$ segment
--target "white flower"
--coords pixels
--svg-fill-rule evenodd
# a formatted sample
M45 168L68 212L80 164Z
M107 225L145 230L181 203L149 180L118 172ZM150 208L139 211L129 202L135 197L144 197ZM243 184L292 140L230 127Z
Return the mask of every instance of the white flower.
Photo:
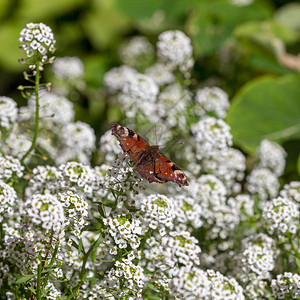
M201 104L200 111L196 110L196 113L200 115L204 115L206 112L210 112L216 115L216 117L221 118L225 118L226 116L226 112L230 105L229 103L228 96L223 90L217 87L205 87L197 92L195 98L196 103Z
M192 126L191 130L195 137L196 143L196 158L201 159L207 157L211 157L221 150L226 152L227 148L232 145L232 137L230 133L230 129L229 125L220 119L216 119L212 117L206 117L197 123Z
M268 168L278 176L282 175L284 171L285 165L285 159L287 155L284 149L278 144L267 140L263 140L260 145L258 150L259 154L260 161L260 165L265 168Z
M6 217L8 215L12 215L14 207L16 204L17 199L17 195L14 189L3 181L1 179L0 181L0 222L2 222L5 216Z
M174 31L170 30L163 33L159 35L157 45L157 54L159 58L162 61L169 63L174 66L179 66L188 62L192 57L193 47L192 49L191 41L182 31L176 30Z
M133 67L138 67L144 63L146 61L151 59L154 55L154 48L152 44L148 41L146 37L140 36L135 36L128 40L126 41L120 45L119 50L119 55L121 59L124 64Z
M40 99L39 97L40 105L40 120L42 124L47 127L53 127L53 123L59 124L63 125L73 121L75 112L74 114L73 106L72 102L65 97L56 94L51 92L48 92L44 89L39 91ZM35 97L31 97L28 101L28 106L21 108L20 113L21 120L31 120L34 116L35 107L36 103L35 101Z
M267 203L264 208L262 213L263 219L266 225L267 229L270 234L276 233L280 236L285 235L287 232L294 233L295 229L294 228L297 223L299 216L298 203L295 203L291 200L287 198L278 197ZM291 228L292 232L288 229Z
M37 54L47 57L46 55L48 52L55 53L55 44L56 42L53 34L51 28L42 23L29 23L20 33L19 41L21 42L20 50L25 51L28 58L32 56L32 51Z
M171 71L170 67L167 65L160 63L156 63L146 69L145 74L149 76L154 80L157 85L161 86L172 83L175 81L175 76Z
M298 203L300 203L300 181L293 181L288 184L285 185L283 189L280 193L280 196L287 198L294 201Z
M9 97L1 96L0 99L0 127L3 127L7 129L11 128L16 120L17 119L18 111L17 105L15 101Z
M273 295L274 299L295 299L299 298L300 292L300 278L299 274L294 274L287 272L283 273L285 274L281 274L277 275L277 278L272 280L271 285Z
M104 79L104 85L112 92L116 92L122 90L129 77L130 77L134 76L137 72L137 71L130 67L124 65L119 67L113 68L106 73L105 72Z
M269 170L269 169L264 168L260 168L258 169L254 169L247 178L247 188L250 193L255 194L257 193L261 200L267 200L268 198L272 198L276 196L278 192L279 188L279 183L276 175Z
M58 78L65 79L70 79L79 78L83 77L84 73L84 66L81 60L77 57L59 57L61 58L56 58L56 59L53 64L52 69L54 73Z

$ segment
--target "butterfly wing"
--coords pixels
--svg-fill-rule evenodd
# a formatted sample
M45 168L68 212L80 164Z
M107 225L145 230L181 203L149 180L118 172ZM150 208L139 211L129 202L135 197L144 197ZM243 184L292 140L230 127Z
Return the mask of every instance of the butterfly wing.
M144 178L150 182L164 183L168 181L172 181L176 183L180 186L189 186L186 176L183 172L174 162L170 160L163 154L158 152L158 155L154 158L150 160L143 162L136 167L136 171Z
M112 135L115 135L117 138L123 151L128 154L131 160L132 160L137 163L139 163L141 155L142 152L146 150L149 145L147 141L137 134L132 130L128 128L115 123L115 124L112 125Z

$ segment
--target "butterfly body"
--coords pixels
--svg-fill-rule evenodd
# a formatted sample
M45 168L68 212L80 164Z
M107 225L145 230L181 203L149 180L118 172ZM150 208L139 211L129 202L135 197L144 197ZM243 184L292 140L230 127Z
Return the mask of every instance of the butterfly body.
M189 186L185 175L175 163L170 160L163 154L159 152L159 146L155 145L150 145L147 141L130 129L115 123L112 126L112 135L116 136L123 151L137 164L135 168L140 175L151 183L153 182L162 183L169 181L172 181L176 183L180 186Z

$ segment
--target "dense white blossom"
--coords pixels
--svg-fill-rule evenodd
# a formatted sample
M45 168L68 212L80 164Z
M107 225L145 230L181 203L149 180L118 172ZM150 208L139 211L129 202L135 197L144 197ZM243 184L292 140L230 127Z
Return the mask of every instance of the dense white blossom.
M52 69L54 73L54 75L61 79L68 79L70 80L75 78L79 78L83 77L84 73L84 66L80 58L76 57L69 57L65 56L67 57L62 57L56 58L56 59L53 64Z
M296 203L300 203L300 181L291 181L290 183L285 185L283 189L283 190L280 191L280 196L287 198L296 202Z
M300 278L299 274L294 274L290 272L285 272L282 274L277 275L276 279L273 279L271 283L272 293L273 293L273 297L277 299L298 299L300 295Z
M265 200L276 197L278 193L279 187L279 182L277 176L268 169L264 168L258 168L260 169L255 169L251 172L247 178L247 187L248 191L252 194L258 194L258 195L261 200Z
M197 159L208 158L213 156L221 150L226 152L227 148L232 145L232 136L230 133L230 129L229 125L222 120L211 117L206 117L197 123L193 125L191 129L193 134L194 134L195 138L196 155Z
M9 185L0 179L0 222L2 222L4 217L8 216L13 214L13 210L16 208L17 196L17 195L14 189Z
M291 200L287 198L278 197L269 202L266 203L263 209L262 214L263 220L269 233L272 234L276 234L280 236L287 234L296 234L297 230L297 223L299 216L299 205Z
M217 87L205 87L197 92L195 98L195 102L200 105L199 109L196 108L195 112L200 115L205 115L206 112L211 113L212 113L217 116L215 117L221 118L225 118L226 116L226 112L230 105L229 103L228 96L223 90Z
M88 164L90 160L92 152L95 148L95 144L96 138L93 129L86 123L79 121L73 123L68 123L63 129L61 135L61 141L63 146L59 153L58 157L56 159L56 163L63 163L73 159L76 159L83 163Z
M20 163L19 159L13 157L8 155L6 156L1 156L0 154L0 178L5 181L9 181L12 177L16 176L16 177L20 178L23 176L24 166Z
M279 144L272 142L268 140L263 140L260 145L258 150L260 162L259 162L261 167L268 168L278 176L280 176L283 174L285 166L285 159L287 155L285 151Z
M7 129L11 128L16 120L18 115L18 111L17 104L14 100L8 97L2 96L0 96L0 127Z
M63 125L73 121L75 115L72 102L65 97L59 95L52 92L48 92L45 88L39 91L39 104L40 108L39 110L40 118L40 122L45 126L52 129L53 123ZM21 120L32 120L34 117L36 102L35 97L33 96L28 99L28 106L22 107L20 110L20 116Z
M156 63L146 69L145 74L151 77L155 82L158 86L164 86L164 85L173 83L175 80L175 76L169 66L161 63Z
M143 62L148 61L150 61L152 57L153 57L155 52L154 50L154 46L150 43L146 37L140 36L135 36L122 43L119 48L119 55L121 59L124 64L132 67L136 67L143 66Z
M128 79L129 78L133 76L137 73L137 71L129 66L124 65L122 66L113 68L104 74L104 84L108 89L109 91L115 93L113 92L121 91L123 88Z
M188 62L192 57L193 50L190 38L185 35L182 31L176 30L169 30L171 31L166 31L159 35L157 45L157 52L158 58L162 61L169 63L174 66L179 66Z
M42 58L42 62L47 62L49 58L47 53L49 52L53 54L55 51L55 45L56 41L52 32L51 28L42 23L28 23L24 29L20 32L20 36L19 40L21 44L20 49L21 51L25 51L27 57L29 58L38 53Z

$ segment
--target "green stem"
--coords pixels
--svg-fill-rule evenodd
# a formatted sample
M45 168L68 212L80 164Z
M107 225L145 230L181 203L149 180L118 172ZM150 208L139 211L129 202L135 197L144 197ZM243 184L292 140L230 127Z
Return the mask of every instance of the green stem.
M41 280L42 266L42 262L41 262L38 267L37 282L36 298L37 300L41 300Z
M34 148L35 148L38 134L39 128L39 95L40 77L40 72L39 67L40 63L41 62L37 61L36 66L35 85L35 92L36 102L35 121L35 126L34 135L31 146L30 147L24 155L21 160L21 163L23 163L25 159L31 152Z

